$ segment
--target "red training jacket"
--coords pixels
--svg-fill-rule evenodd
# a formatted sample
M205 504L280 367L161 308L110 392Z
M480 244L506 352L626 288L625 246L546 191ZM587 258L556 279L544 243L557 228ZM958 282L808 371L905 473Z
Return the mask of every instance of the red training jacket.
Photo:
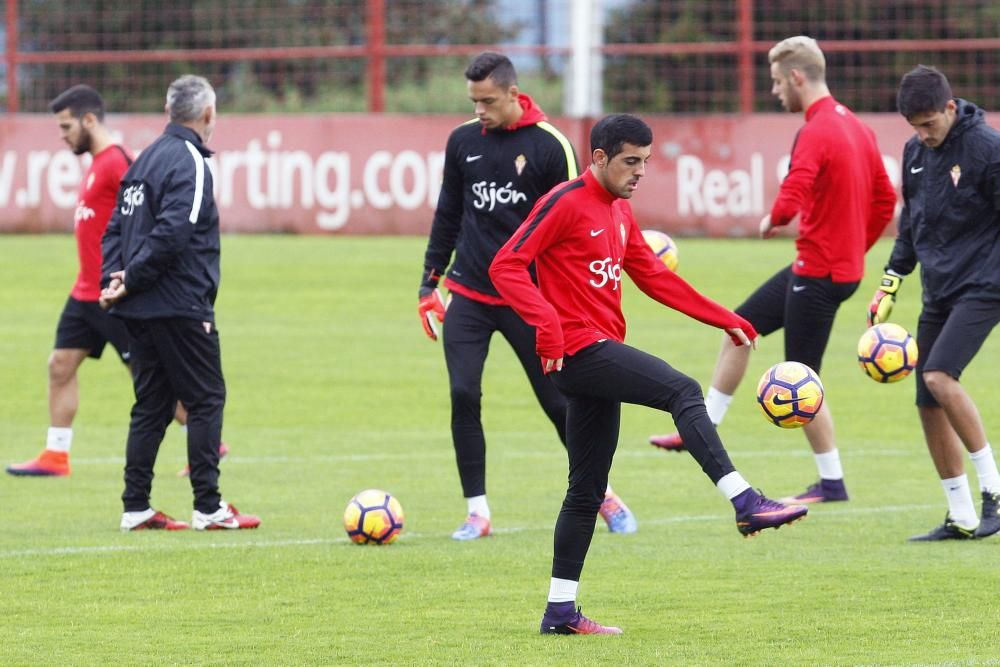
M669 269L652 253L635 221L628 200L617 198L601 185L589 169L580 177L557 186L537 202L527 219L495 256L489 271L494 286L519 316L536 329L536 351L542 358L557 359L605 338L623 342L626 328L621 308L620 282L623 269L648 296L695 319L720 328L741 328L751 340L757 335L752 326L736 314L705 297ZM533 284L527 267L534 261L539 285Z
M797 256L792 273L810 277L831 277L834 282L855 282L864 276L864 253L874 244L892 218L896 202L896 193L886 173L874 133L846 107L829 95L813 103L805 112L806 124L800 129L792 150L790 168L771 210L771 223L776 226L787 225L800 212L799 235L796 240Z
M74 227L80 267L71 295L75 299L87 302L95 302L99 300L102 263L102 238L115 206L121 180L133 158L120 145L110 145L95 156L80 185L77 205L74 214Z

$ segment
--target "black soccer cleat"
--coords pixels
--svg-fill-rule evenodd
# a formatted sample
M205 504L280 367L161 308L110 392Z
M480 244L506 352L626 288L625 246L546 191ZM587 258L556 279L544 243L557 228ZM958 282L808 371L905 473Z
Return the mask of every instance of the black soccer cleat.
M961 526L951 519L947 514L944 523L925 534L910 537L908 541L932 541L955 540L973 540L976 536L977 528L973 527L969 528Z

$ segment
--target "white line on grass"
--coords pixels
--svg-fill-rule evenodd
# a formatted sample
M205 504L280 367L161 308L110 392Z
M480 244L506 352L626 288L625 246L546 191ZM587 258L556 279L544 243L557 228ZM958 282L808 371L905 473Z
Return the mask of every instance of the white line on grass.
M0 558L16 559L25 557L79 555L100 555L127 552L183 551L213 549L276 548L304 546L316 546L349 543L348 537L286 540L262 540L231 542L214 542L202 543L184 542L173 544L98 545L74 547L56 547L0 551ZM841 516L881 513L902 513L935 508L939 505L922 504L918 505L907 505L834 509L824 509L823 514ZM643 520L643 525L664 525L697 522L720 521L733 518L731 514L711 514L707 515L681 515ZM494 529L497 534L514 534L526 532L552 531L552 523ZM444 534L431 534L408 532L400 537L400 541L408 542L425 539L444 539Z
M249 456L239 455L226 457L224 464L294 464L336 462L357 462L399 460L450 460L454 458L453 450L416 451L406 453L350 454L339 455L281 456ZM739 450L732 452L734 459L753 458L801 458L812 457L813 453L805 449L790 451L771 450L743 451ZM909 457L914 455L914 451L905 449L877 449L875 450L851 450L850 457ZM616 453L616 458L663 458L668 461L673 457L674 452L664 452L651 449L637 451L619 447ZM556 450L550 451L500 451L496 456L513 459L549 459ZM73 458L72 465L124 465L124 457L94 457L92 458ZM182 462L183 458L173 457L178 462Z

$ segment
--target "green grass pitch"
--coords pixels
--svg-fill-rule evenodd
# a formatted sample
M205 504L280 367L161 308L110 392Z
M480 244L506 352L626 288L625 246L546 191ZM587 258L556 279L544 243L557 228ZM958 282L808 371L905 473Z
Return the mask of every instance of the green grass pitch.
M7 665L909 665L1000 665L1000 537L972 543L908 544L905 538L939 524L945 512L944 498L924 446L913 402L913 379L882 386L863 376L853 357L865 309L891 245L884 240L869 254L868 277L839 315L821 374L836 421L851 502L813 508L806 521L744 541L736 531L731 509L688 456L658 452L645 442L649 434L673 429L668 415L626 405L612 483L640 519L637 535L613 536L599 523L582 580L580 602L590 617L625 628L621 637L551 637L537 634L548 585L553 524L565 489L566 459L504 340L497 336L487 366L484 393L489 492L496 536L461 545L448 537L465 515L450 442L447 380L440 346L425 339L415 309L424 238L233 236L223 238L223 280L217 314L229 391L224 434L233 451L222 467L221 489L228 500L263 519L260 530L237 533L121 533L117 530L131 386L114 354L84 364L69 479L19 479L0 474L0 664ZM75 249L70 236L0 236L0 464L30 459L42 447L47 424L46 365L57 318L75 275ZM740 472L772 497L800 491L817 476L803 436L767 425L753 401L756 378L783 355L780 336L764 339L720 432ZM794 255L789 240L681 240L679 272L704 292L730 307ZM623 287L631 341L707 384L722 334L657 305L628 284ZM341 513L353 493L372 486L395 493L406 511L406 527L397 544L382 548L351 545L341 527ZM153 506L189 520L191 488L174 473L185 463L182 435L171 426L159 454ZM998 446L1000 337L993 335L963 378ZM893 320L914 330L920 298L917 278L905 280Z

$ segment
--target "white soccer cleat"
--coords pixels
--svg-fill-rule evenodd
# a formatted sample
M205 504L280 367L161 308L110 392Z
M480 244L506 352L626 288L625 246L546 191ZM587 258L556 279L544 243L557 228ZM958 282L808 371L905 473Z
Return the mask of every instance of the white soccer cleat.
M196 530L217 530L254 529L260 525L261 521L259 517L252 515L243 515L233 506L221 500L219 509L214 513L206 514L194 509L192 517L192 527Z

